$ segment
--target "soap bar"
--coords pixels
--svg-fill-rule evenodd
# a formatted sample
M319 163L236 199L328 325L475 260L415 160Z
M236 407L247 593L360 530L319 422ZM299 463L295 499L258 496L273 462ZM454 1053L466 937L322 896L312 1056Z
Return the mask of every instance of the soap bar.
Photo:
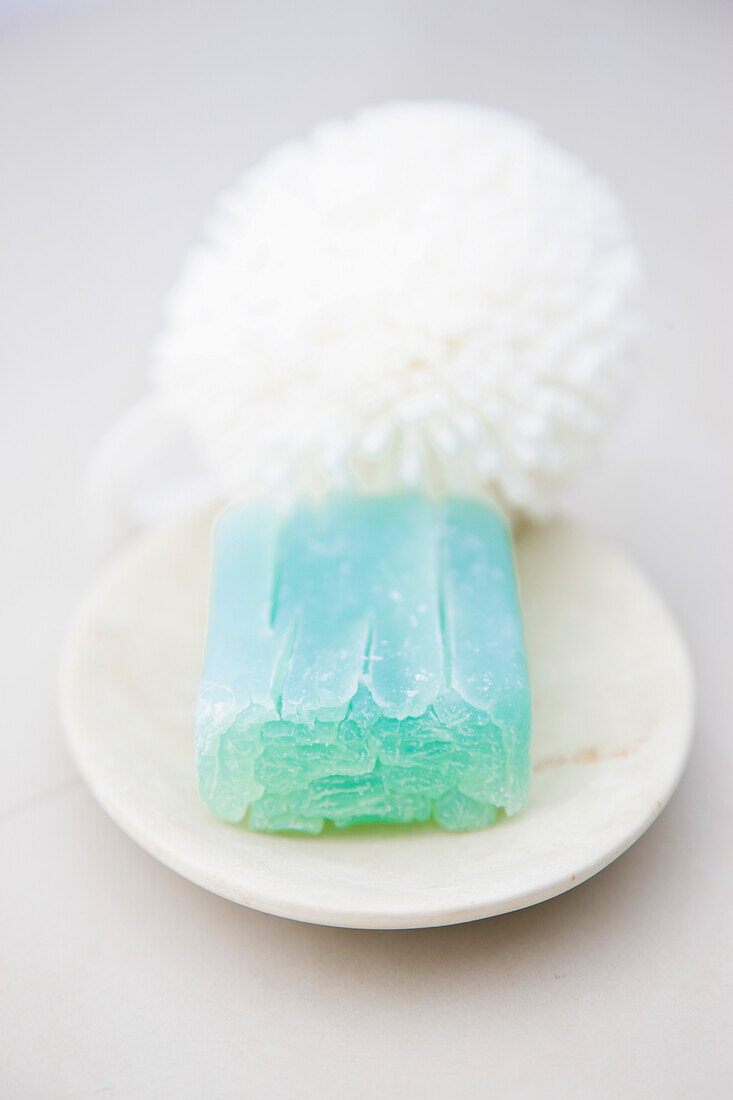
M500 512L478 500L454 498L434 501L416 493L383 497L333 494L323 501L304 500L283 514L273 502L236 505L222 514L216 525L209 629L196 718L196 758L201 799L217 817L258 830L319 832L327 821L339 827L368 822L434 821L448 830L474 829L492 824L499 808L513 815L526 801L529 777L530 697L510 533Z

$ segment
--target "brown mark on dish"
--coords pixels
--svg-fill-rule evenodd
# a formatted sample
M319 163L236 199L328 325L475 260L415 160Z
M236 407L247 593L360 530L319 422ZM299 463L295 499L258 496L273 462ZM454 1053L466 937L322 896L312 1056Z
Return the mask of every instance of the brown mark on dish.
M643 744L649 741L651 735L647 734L628 746L606 751L602 751L595 747L587 747L569 755L556 754L536 761L533 765L532 770L535 774L571 764L590 764L605 760L626 758L641 748Z

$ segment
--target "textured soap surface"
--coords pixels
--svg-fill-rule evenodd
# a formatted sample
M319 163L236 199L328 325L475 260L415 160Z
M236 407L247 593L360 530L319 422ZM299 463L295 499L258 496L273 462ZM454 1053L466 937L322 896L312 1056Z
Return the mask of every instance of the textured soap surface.
M331 496L325 503L303 502L283 515L270 503L235 506L220 516L215 533L210 618L204 668L197 701L196 754L201 799L217 816L234 823L247 816L251 829L319 832L327 820L339 826L376 821L405 823L433 818L446 829L473 829L492 824L499 807L514 814L526 800L529 774L530 699L510 535L503 518L493 508L473 500L451 499L435 502L417 494L386 497Z

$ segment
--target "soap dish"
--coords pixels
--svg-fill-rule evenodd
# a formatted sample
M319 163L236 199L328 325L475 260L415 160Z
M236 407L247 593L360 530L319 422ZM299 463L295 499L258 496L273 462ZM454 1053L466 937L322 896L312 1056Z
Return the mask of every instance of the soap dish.
M523 812L472 833L445 833L432 823L408 826L371 825L342 830L328 828L318 836L258 833L213 818L198 799L194 764L193 713L205 637L213 510L206 510L146 536L120 556L94 586L77 614L63 654L60 704L69 747L91 791L118 825L157 859L200 886L243 905L282 916L320 924L365 928L402 928L447 925L512 911L556 896L595 874L628 848L653 822L674 790L686 763L693 727L693 678L685 645L666 607L642 574L618 552L578 526L563 520L522 529L515 542L533 697L532 777L529 800Z

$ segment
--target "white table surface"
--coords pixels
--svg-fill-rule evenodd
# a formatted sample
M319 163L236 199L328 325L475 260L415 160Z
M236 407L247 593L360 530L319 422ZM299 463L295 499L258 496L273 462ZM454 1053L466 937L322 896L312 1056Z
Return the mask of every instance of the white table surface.
M716 0L541 3L395 0L237 3L129 2L10 5L0 17L0 464L3 492L0 774L0 1094L3 1098L158 1097L722 1097L730 1094L733 1066L729 1030L733 1011L731 747L733 600L733 345L730 105L733 101L733 7ZM65 624L101 556L78 518L78 487L89 452L110 421L144 390L147 349L161 317L161 299L215 194L264 148L323 116L396 95L445 95L497 103L537 117L549 133L611 176L624 197L648 260L650 322L645 371L636 403L609 446L604 463L567 505L629 551L655 579L686 629L700 685L698 735L689 768L676 796L652 829L620 861L572 893L521 913L458 927L417 932L369 933L306 926L241 909L178 878L130 842L92 801L64 750L56 707L56 665Z

